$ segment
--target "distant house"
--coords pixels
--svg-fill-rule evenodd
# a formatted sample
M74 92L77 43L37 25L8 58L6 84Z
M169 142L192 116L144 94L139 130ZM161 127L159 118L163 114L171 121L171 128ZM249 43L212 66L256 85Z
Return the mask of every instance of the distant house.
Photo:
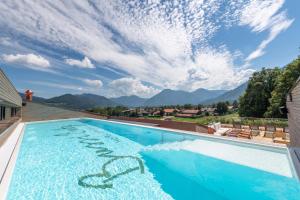
M186 118L190 117L194 117L200 114L202 112L199 110L182 110L180 113L176 114L176 117L188 117Z
M125 110L121 112L122 114L122 116L130 116L132 112L133 114L135 111L135 109L127 109L129 110Z
M233 110L234 108L234 106L228 106L228 110Z
M166 116L170 116L175 114L179 111L176 109L165 109L163 110L164 112L165 117Z
M152 111L152 116L156 116L160 115L160 111L158 110L153 112Z
M201 107L201 112L205 113L214 114L216 112L216 108L206 107L202 108Z
M143 109L140 109L138 112L138 116L141 117L149 116L150 113L147 111Z

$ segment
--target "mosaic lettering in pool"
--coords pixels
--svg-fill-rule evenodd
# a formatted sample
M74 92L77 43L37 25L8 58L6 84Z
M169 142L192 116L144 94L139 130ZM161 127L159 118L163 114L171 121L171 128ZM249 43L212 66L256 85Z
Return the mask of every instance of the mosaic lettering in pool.
M54 135L60 137L64 136L67 137L69 136L77 138L79 143L83 144L87 148L95 150L96 156L110 159L104 163L101 168L99 173L89 174L79 177L78 184L83 187L90 188L95 188L104 189L113 187L113 180L121 176L126 175L134 171L138 171L142 174L144 174L144 166L143 161L139 158L135 156L127 155L129 156L123 156L113 155L113 151L105 147L105 144L101 140L97 138L93 138L83 130L79 129L80 125L68 125L60 127L67 132L65 132ZM137 167L128 168L123 171L113 175L107 170L107 167L114 162L123 159L131 159L137 162ZM103 178L102 183L94 184L88 183L88 179L92 178L99 178L99 182ZM118 142L118 138L113 139Z

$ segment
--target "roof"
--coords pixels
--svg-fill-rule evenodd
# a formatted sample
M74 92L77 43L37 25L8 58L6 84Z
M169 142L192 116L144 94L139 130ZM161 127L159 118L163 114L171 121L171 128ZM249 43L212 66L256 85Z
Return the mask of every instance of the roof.
M300 76L291 88L290 88L287 94L287 97L288 101L292 101L292 92L299 83L300 85Z
M184 110L183 109L182 114L198 114L199 112L199 110Z
M135 111L134 109L130 109L122 111L122 113Z
M6 104L10 106L14 106L21 107L22 105L22 99L18 92L12 83L0 67L0 99L2 103L2 104Z
M155 115L156 114L160 114L160 111L154 111L156 112L151 113Z
M178 113L180 114L176 114L176 117L193 117L195 115L191 114L182 114Z
M207 112L205 111L209 112L213 112L217 109L215 108L202 108L201 111L203 112Z
M300 77L299 77L292 87L290 89L288 93L291 93L294 88L300 83Z
M177 111L177 109L164 109L164 112L167 113L174 113L172 112Z

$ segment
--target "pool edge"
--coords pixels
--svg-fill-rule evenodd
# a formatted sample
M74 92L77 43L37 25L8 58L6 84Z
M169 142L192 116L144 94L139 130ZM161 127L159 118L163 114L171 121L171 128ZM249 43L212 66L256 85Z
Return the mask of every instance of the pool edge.
M13 174L16 163L20 149L23 138L25 128L26 124L22 122L21 122L17 125L21 125L22 126L21 130L18 130L17 127L15 129L13 133L15 133L16 131L20 132L15 134L19 134L18 135L17 141L12 152L3 175L0 187L0 199L6 199L9 189L10 184Z

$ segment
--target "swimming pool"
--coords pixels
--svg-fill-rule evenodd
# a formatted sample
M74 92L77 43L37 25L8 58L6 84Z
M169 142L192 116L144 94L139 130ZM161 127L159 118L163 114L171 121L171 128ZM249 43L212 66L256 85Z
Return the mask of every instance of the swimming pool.
M290 165L286 149L264 147L208 138L158 129L99 120L85 119L76 119L26 124L24 135L7 196L8 200L33 199L161 199L290 199L299 199L300 193L300 185Z

